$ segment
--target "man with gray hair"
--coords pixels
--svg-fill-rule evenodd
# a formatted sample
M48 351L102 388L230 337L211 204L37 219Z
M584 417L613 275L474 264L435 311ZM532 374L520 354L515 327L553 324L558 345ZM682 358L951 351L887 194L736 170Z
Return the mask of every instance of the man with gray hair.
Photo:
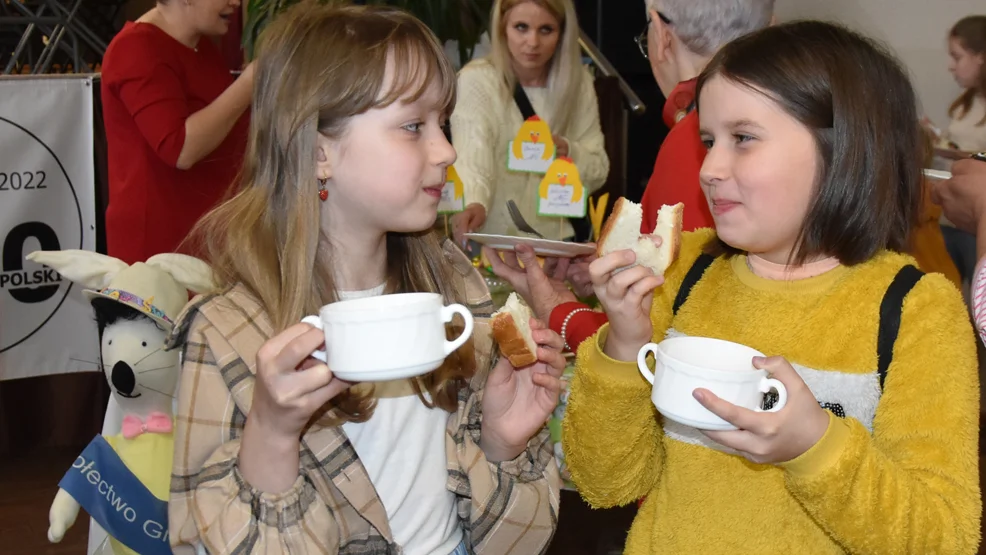
M653 45L673 49L673 56L683 55L687 58L698 58L698 62L703 65L724 45L739 37L768 25L773 16L774 0L645 0L649 23L659 23L652 28L662 40ZM655 62L656 56L650 60L656 77L663 88ZM675 40L685 49L675 48Z
M662 116L670 131L659 152L652 175L643 196L645 220L641 232L650 233L655 227L657 209L664 204L684 203L683 228L689 230L714 226L713 220L697 178L706 152L698 134L698 119L692 108L697 77L720 48L734 39L769 25L773 19L774 0L645 0L647 15L647 27L636 40L643 56L648 59L655 79L667 99Z

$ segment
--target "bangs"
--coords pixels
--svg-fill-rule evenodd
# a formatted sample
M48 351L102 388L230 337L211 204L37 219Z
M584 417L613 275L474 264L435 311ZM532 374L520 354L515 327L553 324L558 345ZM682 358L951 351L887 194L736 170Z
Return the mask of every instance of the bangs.
M280 49L284 54L285 60L274 60L269 63L280 71L273 85L282 94L272 102L274 106L306 104L317 114L317 130L326 136L336 138L344 134L348 119L377 108L384 108L396 102L413 103L428 95L434 95L435 109L450 116L456 101L456 73L435 35L421 22L405 12L391 7L346 6L341 8L318 9L318 18L309 10L296 12L297 22L276 20L278 34L286 44ZM315 18L305 33L297 29ZM285 71L284 68L310 68L311 71ZM304 116L295 125L294 132L300 131Z
M377 99L377 107L385 107L397 101L408 103L416 102L428 93L433 87L437 87L439 107L443 113L449 116L454 108L456 97L456 76L450 60L434 38L414 26L402 26L395 29L388 41L387 71L389 79L380 85L381 89Z

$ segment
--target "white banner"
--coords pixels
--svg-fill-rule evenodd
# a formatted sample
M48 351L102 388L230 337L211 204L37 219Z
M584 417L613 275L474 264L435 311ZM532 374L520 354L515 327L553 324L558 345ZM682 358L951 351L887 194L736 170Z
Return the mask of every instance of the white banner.
M51 77L18 77L0 78L0 380L98 369L98 338L91 308L81 295L79 286L64 279L52 270L24 259L27 254L36 250L95 249L95 189L93 139L93 96L96 83L91 76L76 75Z

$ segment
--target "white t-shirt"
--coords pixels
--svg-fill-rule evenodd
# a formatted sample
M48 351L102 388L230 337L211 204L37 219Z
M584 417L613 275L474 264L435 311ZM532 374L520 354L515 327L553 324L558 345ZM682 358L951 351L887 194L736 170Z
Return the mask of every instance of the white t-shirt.
M975 96L968 112L958 119L951 120L946 137L958 146L961 151L976 152L986 151L986 123L980 124L986 114L986 98L979 95Z
M344 423L342 427L356 451L385 508L395 541L402 547L406 555L448 555L458 546L463 536L456 509L456 496L446 488L448 476L445 440L449 413L439 408L431 409L424 405L407 379L375 384L374 393L376 407L370 419L362 423ZM382 285L371 290L356 292L339 292L342 300L380 295L383 291Z

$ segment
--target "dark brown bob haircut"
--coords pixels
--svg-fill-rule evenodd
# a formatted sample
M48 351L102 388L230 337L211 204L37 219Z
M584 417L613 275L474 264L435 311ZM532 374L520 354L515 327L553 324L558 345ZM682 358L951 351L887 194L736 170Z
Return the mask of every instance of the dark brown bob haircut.
M765 95L812 132L818 151L819 161L813 196L789 264L801 264L815 256L833 256L847 266L867 261L884 249L901 252L907 251L909 234L917 220L921 199L921 137L914 90L902 65L883 46L842 26L819 21L799 21L766 28L730 42L717 53L697 80L696 105L700 107L702 89L716 75ZM712 254L735 254L741 252L719 240L707 246Z

